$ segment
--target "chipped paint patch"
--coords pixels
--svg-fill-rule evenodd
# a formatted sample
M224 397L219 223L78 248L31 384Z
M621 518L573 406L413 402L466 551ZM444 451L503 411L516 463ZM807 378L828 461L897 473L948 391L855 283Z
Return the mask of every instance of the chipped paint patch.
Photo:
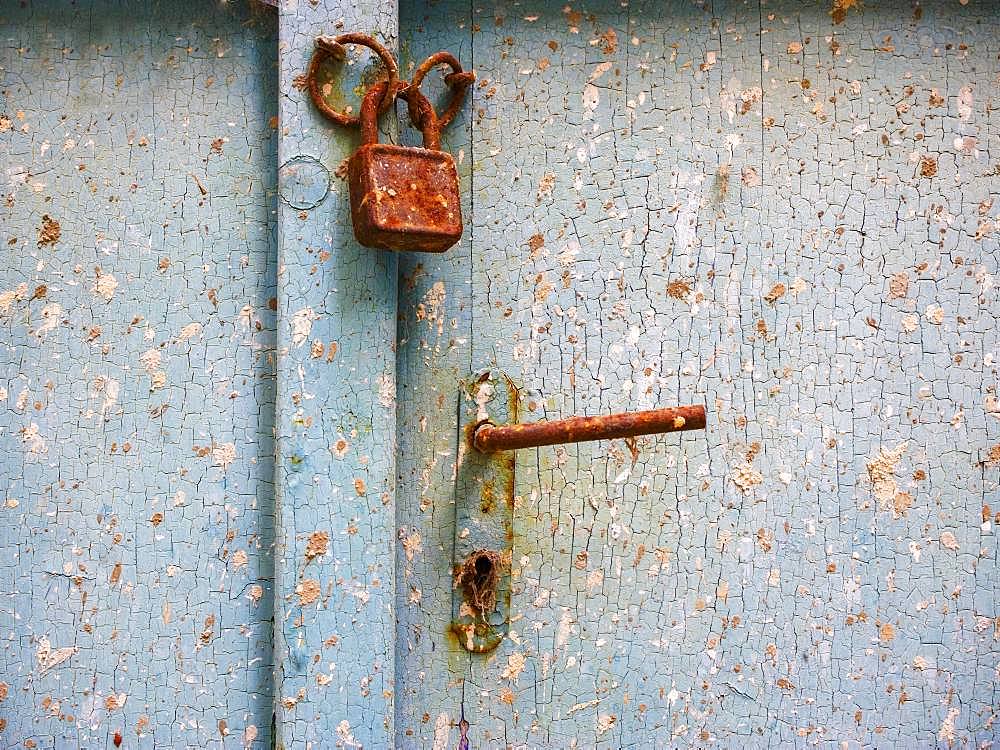
M524 654L520 652L514 652L508 656L506 666L500 676L508 680L516 684L526 665L526 658Z
M178 342L185 342L189 340L200 336L203 330L203 325L199 322L192 322L183 327L178 334L177 339Z
M41 224L38 230L38 238L37 243L38 247L52 246L59 242L61 235L61 227L60 222L47 214L41 217Z
M50 670L66 662L79 652L79 648L75 646L69 646L52 649L51 645L47 637L43 636L39 638L36 653L36 662L39 669L39 674L44 674Z
M745 462L733 468L732 481L743 494L747 494L751 492L754 487L760 485L763 481L763 476L760 472L756 470L750 462Z
M326 554L329 547L330 536L328 532L319 530L310 533L305 551L305 559L307 564L316 558Z
M448 750L451 730L451 721L449 715L444 712L440 712L435 720L434 729L434 739L433 750Z
M295 593L298 597L298 602L300 606L307 606L317 601L321 593L321 589L319 581L314 579L304 579L296 586Z
M874 494L880 505L884 505L893 501L898 493L897 479L895 474L898 463L905 454L908 448L908 443L904 442L892 449L882 447L877 454L870 458L866 465Z
M234 443L230 443L213 444L211 450L212 459L213 465L220 467L224 470L228 470L229 466L236 460L237 456L236 448Z
M290 323L292 336L292 344L297 347L300 346L308 339L311 332L313 323L317 317L316 312L311 308L307 307L298 311L292 315Z
M53 331L60 325L63 313L63 309L61 305L53 302L46 305L42 308L41 315L41 322L35 331L35 335L40 338Z
M101 272L101 270L97 268L95 282L91 290L98 298L102 299L106 302L111 302L118 287L118 280L113 274Z

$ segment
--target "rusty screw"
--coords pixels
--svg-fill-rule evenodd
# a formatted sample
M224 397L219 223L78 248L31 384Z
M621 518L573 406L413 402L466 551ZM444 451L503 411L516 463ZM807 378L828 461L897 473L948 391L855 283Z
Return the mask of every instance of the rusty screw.
M480 423L474 431L472 441L475 448L484 453L566 443L631 437L657 433L663 433L706 428L706 412L702 405L692 405L590 417L573 417L561 420L499 426L489 422Z

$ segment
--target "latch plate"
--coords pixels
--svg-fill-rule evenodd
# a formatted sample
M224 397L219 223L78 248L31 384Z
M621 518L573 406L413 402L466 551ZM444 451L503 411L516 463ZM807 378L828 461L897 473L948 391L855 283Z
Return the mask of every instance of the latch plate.
M489 653L500 644L509 631L513 532L515 455L510 451L485 454L472 448L469 439L478 425L485 421L501 424L515 424L518 416L518 392L512 380L502 371L492 368L478 371L463 382L459 392L458 412L461 428L455 495L456 511L453 557L452 630L462 647L473 653Z

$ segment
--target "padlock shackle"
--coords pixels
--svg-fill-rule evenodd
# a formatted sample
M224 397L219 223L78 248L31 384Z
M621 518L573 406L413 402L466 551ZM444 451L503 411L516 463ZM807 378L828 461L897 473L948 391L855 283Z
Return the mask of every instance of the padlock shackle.
M440 150L440 126L432 105L418 89L401 83L398 91L389 95L394 98L397 94L409 103L414 102L421 115L419 124L423 137L423 147L432 150ZM364 96L361 107L360 117L362 145L378 144L378 106L386 92L388 81L382 80L372 86Z
M402 90L398 96L408 102L412 123L422 131L424 148L437 151L441 150L440 143L440 123L436 113L431 103L416 86L410 85ZM413 121L412 115L415 107L419 113L419 120Z

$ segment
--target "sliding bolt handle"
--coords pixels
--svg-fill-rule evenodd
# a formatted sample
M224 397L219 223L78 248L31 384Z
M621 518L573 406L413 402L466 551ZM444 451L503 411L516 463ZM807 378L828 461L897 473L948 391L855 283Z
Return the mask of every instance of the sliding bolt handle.
M487 421L476 426L472 441L475 448L484 453L566 443L632 437L644 435L706 428L706 414L702 404L589 417L572 417L567 419L520 424L496 425Z

